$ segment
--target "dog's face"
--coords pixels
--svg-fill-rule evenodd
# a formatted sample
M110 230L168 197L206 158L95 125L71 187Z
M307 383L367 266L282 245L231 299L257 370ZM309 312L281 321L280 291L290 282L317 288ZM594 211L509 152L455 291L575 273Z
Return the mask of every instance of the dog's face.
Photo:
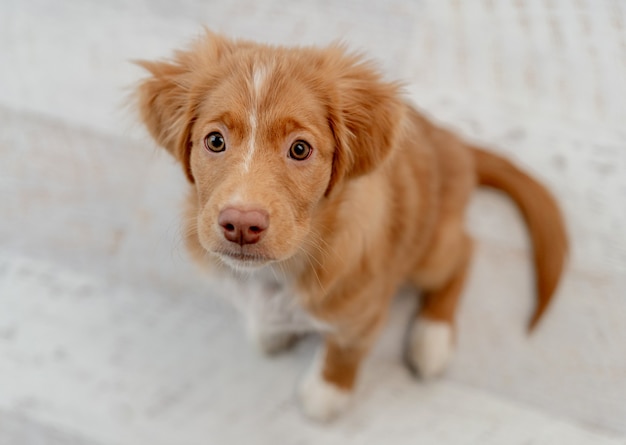
M331 175L334 148L333 135L325 117L326 111L314 94L308 91L302 80L290 75L288 66L272 66L272 61L261 59L244 64L245 69L233 67L226 70L231 73L210 91L200 105L191 135L190 165L202 211L198 216L198 232L201 244L229 264L238 265L251 265L284 259L292 255L303 242L309 230L312 214L328 188Z
M257 267L275 261L283 261L308 248L315 218L321 207L328 204L346 180L368 173L385 158L393 145L395 130L403 108L397 96L396 86L382 82L369 65L335 47L325 50L276 48L244 42L235 42L210 34L188 51L179 53L172 63L140 63L154 75L139 86L139 104L142 117L153 137L179 159L195 189L198 202L197 231L200 244L208 251L235 268Z

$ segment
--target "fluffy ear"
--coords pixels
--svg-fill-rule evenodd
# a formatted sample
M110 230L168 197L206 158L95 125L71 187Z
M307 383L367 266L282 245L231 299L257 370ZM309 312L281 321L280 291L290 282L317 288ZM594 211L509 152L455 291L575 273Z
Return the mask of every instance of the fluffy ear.
M194 182L189 161L191 145L190 136L193 123L196 119L195 111L201 99L215 81L210 74L222 55L233 50L233 43L207 30L204 37L194 43L188 51L177 52L170 62L135 61L152 75L141 82L137 89L137 102L140 115L149 132L159 145L163 146L181 163L190 182Z
M342 53L332 62L336 69L334 102L330 110L328 120L335 137L336 145L331 179L326 194L328 195L334 186L344 178L353 178L367 173L383 162L394 146L399 125L405 111L405 106L400 97L398 84L385 82L372 64L357 56L347 56L339 46L336 50Z
M189 92L191 86L186 84L185 78L188 68L178 63L139 61L135 62L150 72L152 76L142 81L137 90L137 101L141 119L156 142L165 148L181 163L190 182L194 182L189 163L189 138L193 117L190 113Z

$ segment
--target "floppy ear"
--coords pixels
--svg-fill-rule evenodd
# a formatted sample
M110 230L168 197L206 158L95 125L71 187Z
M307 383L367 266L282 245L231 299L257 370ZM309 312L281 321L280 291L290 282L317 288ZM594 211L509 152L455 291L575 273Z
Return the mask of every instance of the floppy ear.
M230 41L205 29L205 35L193 44L188 51L178 51L170 62L135 61L138 65L146 69L152 75L139 84L136 95L140 116L148 130L157 143L165 148L181 163L190 182L194 182L189 160L191 148L191 130L196 117L196 109L202 99L215 81L211 74L213 69L223 54L232 51L234 47Z
M156 142L165 148L181 163L190 182L194 182L189 163L190 143L189 138L194 117L191 113L190 106L190 91L191 85L188 85L188 68L177 62L157 62L140 61L135 62L150 72L152 76L142 81L137 90L137 101L141 119Z
M382 163L394 146L399 125L406 109L399 95L399 84L384 82L373 65L358 56L347 56L342 53L332 62L336 69L334 98L330 107L328 120L336 142L331 180L325 195L329 195L333 187L344 178L353 178L366 174ZM340 47L335 49L343 52Z

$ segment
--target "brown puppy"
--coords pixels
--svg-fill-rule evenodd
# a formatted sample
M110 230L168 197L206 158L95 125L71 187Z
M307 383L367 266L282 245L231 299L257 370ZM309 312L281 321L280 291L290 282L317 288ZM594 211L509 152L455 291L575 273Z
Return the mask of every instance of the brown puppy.
M536 264L538 304L530 326L534 326L548 305L563 268L567 245L563 222L555 201L542 186L502 158L465 144L450 133L431 124L400 96L398 85L384 82L371 64L335 45L324 49L275 47L231 40L210 33L168 62L139 62L152 74L138 87L138 102L142 119L155 140L179 160L190 183L186 224L188 246L197 261L210 268L225 266L242 285L254 285L233 298L246 310L251 334L264 350L271 353L289 345L295 331L317 330L324 334L324 347L298 392L304 412L315 419L328 420L343 410L354 387L359 365L376 339L397 288L407 281L424 291L424 299L410 333L408 356L412 366L426 378L443 372L452 351L455 312L471 256L472 242L464 227L464 214L471 193L479 183L502 189L516 201L530 228Z

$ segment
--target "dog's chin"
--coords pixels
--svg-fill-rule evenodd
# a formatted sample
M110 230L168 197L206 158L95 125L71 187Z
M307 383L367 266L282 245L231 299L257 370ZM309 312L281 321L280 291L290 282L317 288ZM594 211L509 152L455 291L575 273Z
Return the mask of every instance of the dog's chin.
M222 250L224 251L211 251L225 265L236 271L252 271L260 269L263 267L276 261L276 259L265 255Z

